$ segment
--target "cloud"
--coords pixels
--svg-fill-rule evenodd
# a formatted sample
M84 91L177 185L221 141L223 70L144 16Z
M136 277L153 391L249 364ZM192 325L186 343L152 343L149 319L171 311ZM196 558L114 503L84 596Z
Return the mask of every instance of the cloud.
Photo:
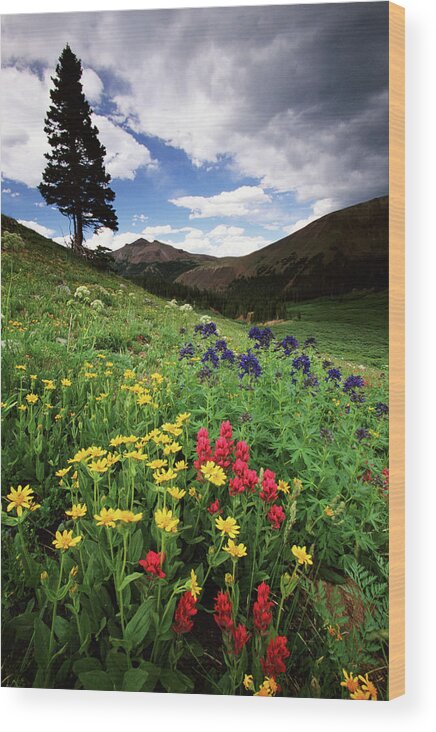
M132 218L132 223L145 222L149 217L141 213L142 214L134 214Z
M49 148L44 130L44 118L50 102L49 91L51 83L48 70L41 77L29 70L10 66L2 69L2 165L4 178L21 182L30 187L35 187L40 183L45 163L44 154ZM138 142L132 134L102 115L93 115L93 119L100 132L99 136L107 151L106 162L107 170L114 179L133 179L140 168L155 168L156 164L146 146ZM97 75L88 68L88 85L94 86L94 93L97 93Z
M263 189L257 186L243 186L231 191L225 191L209 197L199 196L185 196L169 200L170 202L179 207L189 208L191 211L189 218L194 219L212 217L241 217L259 213L262 206L271 202L271 197L263 191Z
M47 227L37 222L33 221L18 219L18 223L19 223L33 230L43 236L49 238L55 233L55 230Z
M83 89L87 99L92 105L96 105L101 101L103 93L104 87L102 80L93 69L88 67L83 69L82 78Z
M294 223L283 227L283 231L287 234L291 234L303 228L319 218L340 208L340 206L333 199L327 198L315 202L312 206L313 213L309 216L303 219L299 219Z
M210 254L219 257L244 255L268 245L270 241L261 236L250 236L243 227L231 226L220 224L207 232L195 227L185 227L175 228L170 225L159 225L147 227L140 233L126 232L115 234L110 230L105 228L101 229L86 241L86 246L94 250L99 245L107 247L113 251L143 236L148 240L153 242L156 238L175 247L189 252ZM56 237L54 241L64 244L70 237Z

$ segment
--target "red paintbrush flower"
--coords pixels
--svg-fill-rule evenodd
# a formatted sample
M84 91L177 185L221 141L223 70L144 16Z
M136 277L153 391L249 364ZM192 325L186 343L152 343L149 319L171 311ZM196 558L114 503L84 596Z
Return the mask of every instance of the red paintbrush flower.
M222 511L220 508L220 504L218 499L215 500L215 501L211 503L207 509L208 513L212 515L216 514L217 513L222 513Z
M287 638L284 636L278 636L269 641L265 659L261 659L261 663L263 672L266 676L276 678L281 673L285 673L286 671L285 659L291 654L287 647Z
M262 482L262 490L260 493L260 497L264 502L268 502L272 503L277 499L278 493L277 485L275 481L275 473L269 469L265 469L264 476Z
M214 617L215 621L220 628L224 631L230 632L233 628L232 609L232 605L228 593L220 591L215 599L214 612L215 612Z
M236 445L236 451L235 456L236 460L240 460L248 464L249 458L249 447L245 441L238 441Z
M282 507L276 504L274 504L270 509L267 515L267 518L270 522L273 529L279 530L282 524L285 520L285 514Z
M194 461L194 466L199 472L202 465L211 460L212 456L212 449L211 449L208 431L206 428L200 428L197 434L197 439L196 450L198 459Z
M160 552L155 552L151 550L147 553L146 558L139 561L139 565L141 565L148 574L153 575L159 578L163 578L167 575L162 571L162 566L165 560L165 554Z
M257 599L253 606L253 619L256 630L263 634L268 631L269 626L272 620L272 614L270 610L273 604L273 602L269 600L270 587L263 581L257 588Z
M183 634L189 632L193 626L193 621L189 618L197 614L196 601L191 592L191 590L187 590L181 597L177 605L174 618L173 631L178 634Z
M243 624L239 624L238 626L232 629L233 640L234 644L234 651L235 655L239 655L244 647L248 641L250 636L246 628Z

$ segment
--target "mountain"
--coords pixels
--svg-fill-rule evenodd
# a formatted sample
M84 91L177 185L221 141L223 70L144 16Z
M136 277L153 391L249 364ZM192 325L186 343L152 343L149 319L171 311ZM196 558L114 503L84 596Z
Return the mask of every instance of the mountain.
M146 273L172 281L181 274L215 258L205 254L193 254L156 240L151 242L143 238L139 238L133 242L122 247L112 253L118 272L127 277L137 278Z
M160 242L139 239L113 253L119 273L153 287L154 281L173 285L175 296L189 295L189 290L213 293L231 302L239 302L252 309L259 302L308 299L326 295L340 295L353 290L384 289L388 287L388 197L381 197L342 209L321 217L300 230L246 256L218 258L202 254L193 254ZM164 294L171 294L167 288Z
M325 215L302 229L264 248L242 257L226 257L206 262L178 276L175 281L186 286L231 294L247 287L270 291L272 297L280 293L287 299L305 299L327 295L341 294L356 289L383 289L388 287L388 197L381 197Z

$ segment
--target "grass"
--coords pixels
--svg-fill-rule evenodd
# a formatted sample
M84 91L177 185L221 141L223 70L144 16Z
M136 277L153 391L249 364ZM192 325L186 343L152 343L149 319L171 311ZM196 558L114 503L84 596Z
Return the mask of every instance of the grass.
M335 299L322 298L289 306L289 320L276 325L273 329L276 336L281 338L290 332L302 342L311 335L317 339L319 350L336 360L345 360L354 364L383 368L388 365L388 293L358 292Z

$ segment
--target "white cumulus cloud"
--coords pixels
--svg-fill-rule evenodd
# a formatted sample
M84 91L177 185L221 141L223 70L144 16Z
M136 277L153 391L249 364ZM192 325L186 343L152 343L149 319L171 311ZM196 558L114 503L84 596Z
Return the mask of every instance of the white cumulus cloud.
M207 197L203 196L184 196L169 200L176 206L190 209L190 219L195 219L213 217L240 217L259 214L263 205L271 202L271 198L261 187L255 186L243 186L231 191L224 191L216 195Z
M31 229L45 237L50 238L56 231L34 221L30 220L26 220L18 219L18 223L19 223Z

